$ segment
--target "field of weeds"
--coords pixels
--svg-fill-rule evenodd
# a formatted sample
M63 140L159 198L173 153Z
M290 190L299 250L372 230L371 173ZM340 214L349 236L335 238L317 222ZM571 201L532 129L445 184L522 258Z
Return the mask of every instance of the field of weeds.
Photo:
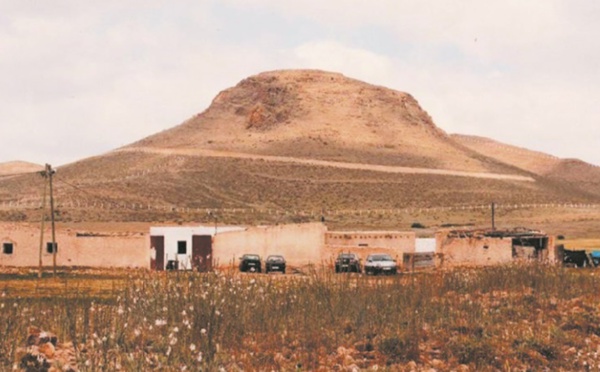
M307 275L243 275L232 272L199 273L107 272L60 272L57 278L45 277L39 282L33 274L20 272L0 274L0 370L25 367L29 327L33 326L56 334L58 342L50 362L60 369L69 364L80 371L285 370L416 370L431 368L439 370L597 370L600 350L600 279L594 270L575 270L545 266L516 265L481 269L465 269L381 277L315 271Z

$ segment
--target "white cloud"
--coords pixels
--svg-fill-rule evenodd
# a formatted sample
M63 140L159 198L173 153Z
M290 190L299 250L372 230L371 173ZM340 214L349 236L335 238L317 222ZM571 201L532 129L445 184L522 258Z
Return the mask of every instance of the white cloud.
M345 46L337 42L329 40L312 42L301 45L293 49L293 54L297 59L298 65L308 68L341 72L350 77L367 81L373 84L386 84L394 74L394 66L390 58L364 50Z

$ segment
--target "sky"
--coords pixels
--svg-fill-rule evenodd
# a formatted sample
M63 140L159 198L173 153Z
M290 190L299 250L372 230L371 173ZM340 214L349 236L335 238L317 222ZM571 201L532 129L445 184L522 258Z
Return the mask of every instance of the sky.
M119 0L88 1L74 0L0 0L0 163L19 160L58 166L107 152L179 124L206 109L217 94L249 76L269 70L307 68L334 71L359 80L412 94L432 117L436 125L448 133L477 135L565 158L577 158L600 166L600 136L597 132L600 109L600 3L596 0L231 0L147 0L141 1Z

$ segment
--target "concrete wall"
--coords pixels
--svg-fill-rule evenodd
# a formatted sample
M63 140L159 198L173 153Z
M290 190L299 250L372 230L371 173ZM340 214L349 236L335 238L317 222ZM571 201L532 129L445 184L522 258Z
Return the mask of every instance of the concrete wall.
M179 261L179 270L187 270L191 269L192 255L192 236L197 235L205 235L212 236L232 231L243 231L244 227L239 227L221 226L217 227L213 226L170 226L166 227L150 227L150 236L164 236L164 252L165 256L164 261L165 265L170 260ZM178 254L178 241L185 241L187 249L185 254ZM150 255L157 254L151 250ZM148 248L153 250L153 247ZM214 245L213 250L214 253Z
M99 234L92 236L77 236L77 231L65 230L57 228L56 233L56 240L58 248L57 255L57 266L122 267L138 267L145 268L149 267L148 240L146 234L117 235ZM15 223L0 223L0 244L7 243L13 243L13 254L0 253L0 265L25 267L38 265L39 259L40 229L34 225ZM46 243L51 242L51 231L48 227L44 233L42 260L44 266L53 266L53 255L46 250Z
M264 261L269 254L279 254L284 256L289 266L299 266L311 263L319 263L323 258L324 239L326 228L322 223L310 223L306 224L295 224L248 228L242 231L235 231L220 233L214 237L213 254L218 265L238 265L240 257L246 253L252 253L259 254Z
M401 266L404 253L415 253L416 235L414 232L380 231L342 231L340 232L327 232L325 235L325 261L329 263L333 263L340 252L350 252L358 254L364 261L369 254L378 253L387 253L395 259Z
M461 237L451 238L447 236L448 231L441 231L436 234L436 262L438 266L466 266L475 265L482 266L509 263L513 261L512 252L512 238L472 237Z

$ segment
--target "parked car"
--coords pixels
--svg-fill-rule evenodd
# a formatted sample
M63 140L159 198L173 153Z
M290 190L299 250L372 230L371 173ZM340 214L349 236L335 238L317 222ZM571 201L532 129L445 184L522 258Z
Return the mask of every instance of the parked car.
M240 263L239 268L241 272L256 272L261 273L261 259L259 255L255 254L244 254L240 259Z
M362 272L361 266L360 259L355 253L339 253L336 259L335 264L335 273L344 272L355 272L359 273Z
M398 270L397 263L390 255L386 254L372 254L368 256L364 266L365 272L367 275L386 274L396 274Z
M286 268L286 262L283 256L279 255L269 255L266 260L265 263L265 272L267 273L277 271L279 271L285 274Z

